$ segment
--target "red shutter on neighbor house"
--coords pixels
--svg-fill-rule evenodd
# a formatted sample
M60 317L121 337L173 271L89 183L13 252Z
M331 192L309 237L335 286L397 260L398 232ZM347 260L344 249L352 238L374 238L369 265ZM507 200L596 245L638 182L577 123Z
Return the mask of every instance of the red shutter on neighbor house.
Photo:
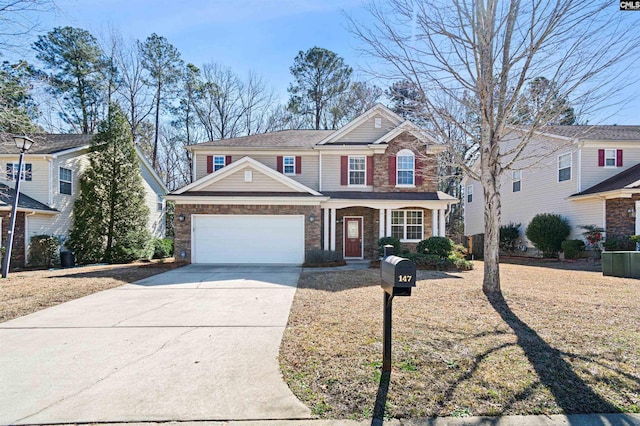
M278 156L277 159L277 171L282 173L283 171L283 158L282 156Z
M390 156L389 159L389 168L388 166L389 172L389 184L391 185L395 185L396 183L396 157L394 156Z
M618 149L616 153L616 163L617 167L622 167L623 165L623 150L619 149Z
M373 184L373 157L371 156L367 156L366 159L366 170L367 180L366 184L372 186Z
M604 167L605 163L605 150L603 149L599 149L598 152L598 166L600 167Z
M415 186L419 186L423 184L423 168L422 159L418 158L415 158L415 171L414 169L415 177Z
M225 157L225 165L227 165L231 164L232 160L232 156L229 155Z
M300 174L302 173L301 168L301 158L300 156L296 156L295 159L295 172L296 174Z
M344 186L348 185L348 156L341 156L341 185Z
M213 156L207 156L207 173L212 173L213 171L214 166L213 165Z

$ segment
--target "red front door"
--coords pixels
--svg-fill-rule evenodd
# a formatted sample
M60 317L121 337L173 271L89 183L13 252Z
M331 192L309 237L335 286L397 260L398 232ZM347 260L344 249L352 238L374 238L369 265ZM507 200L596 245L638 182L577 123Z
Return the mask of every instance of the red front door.
M362 218L343 218L344 228L345 242L344 255L345 257L362 258Z

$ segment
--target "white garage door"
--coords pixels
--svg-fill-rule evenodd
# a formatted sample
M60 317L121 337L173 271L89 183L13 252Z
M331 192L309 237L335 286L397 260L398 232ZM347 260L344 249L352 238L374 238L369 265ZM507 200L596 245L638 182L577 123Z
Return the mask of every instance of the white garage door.
M192 219L193 226L192 235L192 263L261 263L284 264L300 264L304 262L304 215L194 215Z

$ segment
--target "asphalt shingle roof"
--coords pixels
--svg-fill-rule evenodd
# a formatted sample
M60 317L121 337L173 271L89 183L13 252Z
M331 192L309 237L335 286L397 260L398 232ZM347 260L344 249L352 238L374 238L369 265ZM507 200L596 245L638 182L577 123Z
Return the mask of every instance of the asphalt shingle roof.
M598 193L622 189L635 182L640 180L640 164L638 164L609 178L573 196L578 196ZM630 188L636 188L640 187L639 184Z
M582 125L580 126L572 125L559 126L548 126L541 129L542 132L571 138L578 138L584 140L602 140L625 141L640 141L640 126L626 125Z
M70 149L88 145L91 141L94 135L76 134L37 134L29 136L34 142L27 154L53 154ZM0 154L18 154L19 152L10 134L2 133L0 136Z
M18 204L19 208L30 210L36 210L58 212L58 210L52 208L28 196L21 192L19 197ZM0 183L0 207L9 206L13 206L15 199L15 189Z
M209 146L220 147L257 147L268 148L272 147L276 148L280 147L299 148L311 148L331 134L335 132L334 130L285 130L280 131L220 140L205 142L198 144L192 146L197 147L205 147Z

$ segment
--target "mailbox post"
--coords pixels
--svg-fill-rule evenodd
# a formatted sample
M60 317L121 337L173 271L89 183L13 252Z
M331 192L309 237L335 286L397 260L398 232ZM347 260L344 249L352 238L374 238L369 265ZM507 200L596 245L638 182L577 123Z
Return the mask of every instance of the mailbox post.
M393 246L387 244L384 248L384 257L380 264L381 274L381 285L384 290L383 307L384 334L383 345L383 361L382 372L391 372L392 308L392 301L395 296L410 296L412 287L416 286L416 268L414 263L407 259L393 255Z

